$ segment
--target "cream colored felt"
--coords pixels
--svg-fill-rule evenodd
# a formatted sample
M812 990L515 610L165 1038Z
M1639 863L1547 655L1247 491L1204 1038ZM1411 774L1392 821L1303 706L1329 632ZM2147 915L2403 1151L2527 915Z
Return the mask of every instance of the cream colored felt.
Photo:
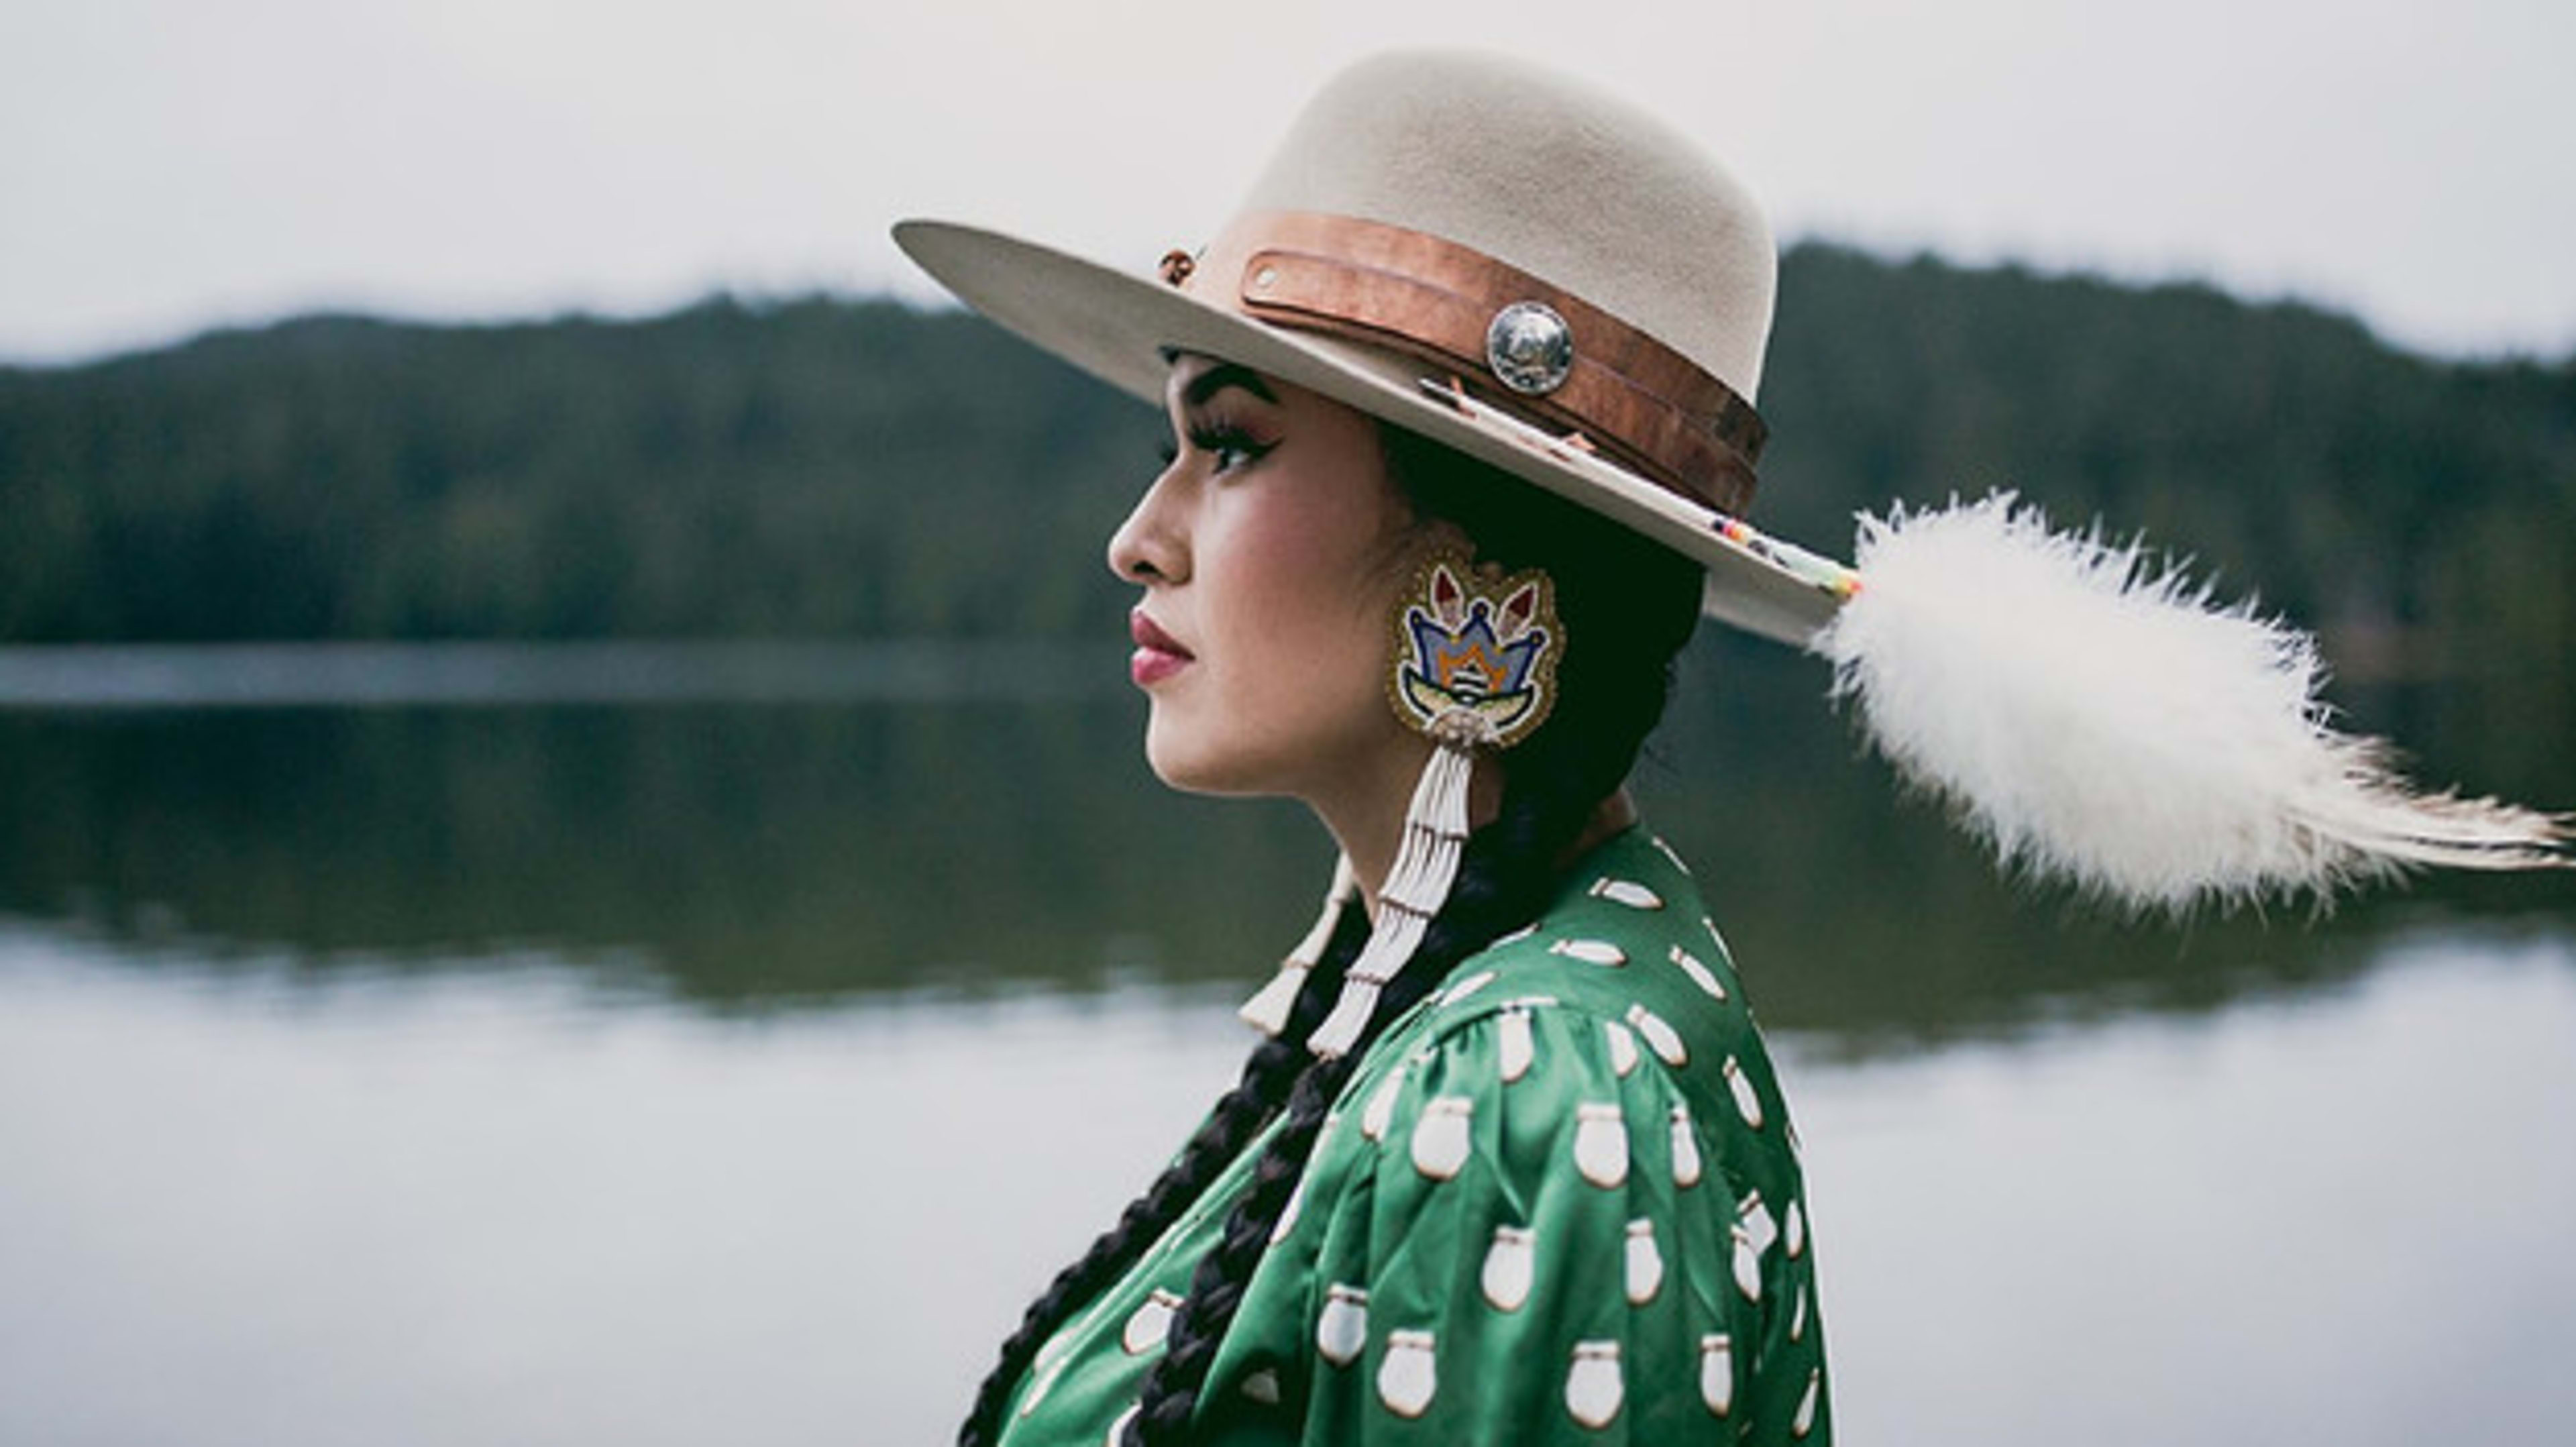
M1377 348L1267 326L1235 311L1245 258L1240 220L1218 236L1180 290L988 231L933 222L904 222L896 238L926 269L995 320L1138 396L1158 402L1172 352L1219 356L1335 397L1557 492L1706 564L1708 612L1737 626L1824 653L1874 744L1916 781L1951 800L2008 867L2063 877L2098 895L2148 910L2315 894L2422 865L2503 869L2567 866L2569 818L2418 790L2386 768L2384 745L2337 734L2315 692L2323 672L2312 640L2152 567L2142 544L2109 545L2098 530L2057 533L2007 496L1863 522L1861 573L1759 535L1493 408L1434 396L1424 366ZM1253 189L1245 217L1283 209L1349 215L1439 235L1502 260L1659 338L1749 398L1756 392L1771 315L1774 261L1768 230L1743 190L1679 136L1620 101L1514 63L1476 55L1406 52L1356 66L1313 101Z
M1328 84L1305 108L1240 207L1240 214L1295 210L1362 217L1437 235L1495 257L1569 291L1643 329L1754 401L1772 316L1776 263L1771 232L1750 193L1699 148L1655 117L1613 95L1517 62L1475 54L1403 52L1359 63ZM1210 248L1202 275L1231 286L1234 274L1217 262L1223 239Z
M1768 227L1744 188L1682 136L1624 101L1543 70L1484 54L1416 51L1385 55L1347 70L1311 102L1253 187L1239 218L1285 209L1349 215L1440 235L1519 267L1649 332L1749 398L1756 396L1771 317L1776 260ZM1239 219L1208 245L1184 290L982 228L916 219L895 227L896 241L934 277L995 321L1140 398L1159 403L1172 352L1219 356L1323 393L1498 466L1593 509L1708 566L1710 614L1781 641L1802 645L1833 616L1838 599L1718 531L1719 514L1490 414L1466 415L1423 390L1446 374L1385 350L1255 322L1235 309L1243 261Z

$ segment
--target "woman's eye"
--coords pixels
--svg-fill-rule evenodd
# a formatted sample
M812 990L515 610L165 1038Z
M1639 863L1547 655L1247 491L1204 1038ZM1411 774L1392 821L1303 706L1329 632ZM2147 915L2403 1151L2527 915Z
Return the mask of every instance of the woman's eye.
M1221 428L1192 433L1189 444L1195 449L1211 456L1215 463L1214 471L1221 476L1256 461L1268 451L1273 444L1260 442L1243 430L1232 428Z

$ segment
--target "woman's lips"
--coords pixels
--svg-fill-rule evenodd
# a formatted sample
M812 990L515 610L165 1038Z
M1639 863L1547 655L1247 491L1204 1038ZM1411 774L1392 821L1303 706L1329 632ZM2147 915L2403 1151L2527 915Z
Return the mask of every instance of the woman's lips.
M1131 678L1139 687L1148 687L1174 675L1194 661L1194 656L1140 610L1131 611L1131 639L1137 646L1131 657Z

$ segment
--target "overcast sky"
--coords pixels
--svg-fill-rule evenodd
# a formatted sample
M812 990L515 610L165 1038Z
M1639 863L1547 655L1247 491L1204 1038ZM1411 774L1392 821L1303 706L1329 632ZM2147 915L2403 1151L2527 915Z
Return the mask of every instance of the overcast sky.
M2165 0L2159 4L1893 0L1310 0L1230 5L1158 0L748 0L686 5L637 0L18 0L0 9L0 357L56 360L167 340L207 326L331 306L446 318L661 309L713 288L927 291L883 238L888 221L916 212L1000 222L1136 267L1213 229L1305 95L1348 59L1394 43L1472 42L1552 62L1623 89L1701 138L1753 184L1784 235L2146 277L2201 277L2253 296L2294 294L2353 311L2401 344L2452 353L2576 348L2576 7L2559 0Z

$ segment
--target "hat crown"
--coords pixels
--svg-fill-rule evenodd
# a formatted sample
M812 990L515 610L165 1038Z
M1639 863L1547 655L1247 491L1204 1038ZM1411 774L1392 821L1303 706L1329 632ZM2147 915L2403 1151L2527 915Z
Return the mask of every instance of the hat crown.
M1340 73L1303 110L1245 200L1246 213L1292 211L1351 216L1435 235L1484 253L1578 296L1656 338L1748 398L1756 396L1772 314L1777 258L1768 224L1743 185L1679 132L1613 95L1521 63L1475 52L1407 51L1378 56Z

